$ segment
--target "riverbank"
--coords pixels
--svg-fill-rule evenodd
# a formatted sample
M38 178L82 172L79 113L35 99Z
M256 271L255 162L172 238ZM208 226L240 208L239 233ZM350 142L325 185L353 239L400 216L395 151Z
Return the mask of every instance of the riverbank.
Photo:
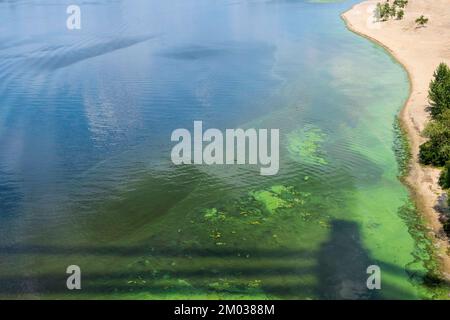
M379 0L368 0L356 5L342 15L349 29L385 47L405 68L409 75L411 87L409 97L400 115L400 120L408 135L411 147L412 156L409 174L406 178L406 182L416 197L419 209L423 214L435 244L437 255L440 260L444 276L450 279L450 268L449 243L439 219L440 213L440 204L445 193L438 185L440 170L420 165L418 160L419 146L426 140L420 134L429 120L428 108L428 87L437 66L442 62L450 64L450 45L445 39L450 39L450 0L436 0L431 2L424 0L410 0L403 20L392 20L379 23L374 17L374 11ZM418 28L415 21L421 15L428 17L430 21L426 27Z

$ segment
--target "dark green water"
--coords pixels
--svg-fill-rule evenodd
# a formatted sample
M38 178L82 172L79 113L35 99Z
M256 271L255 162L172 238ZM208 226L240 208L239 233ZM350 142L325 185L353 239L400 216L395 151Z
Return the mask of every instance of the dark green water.
M432 296L422 283L433 262L406 189L398 180L399 168L395 153L395 117L409 94L406 72L382 49L348 31L339 15L357 1L324 4L301 1L103 1L82 5L83 30L69 33L65 28L65 5L14 1L0 3L1 34L0 63L0 296L35 298L215 298L362 299L381 298L414 299ZM274 177L261 177L257 168L246 166L173 166L170 161L170 134L175 128L192 128L193 120L202 120L207 128L280 128L280 173ZM81 266L83 290L71 293L65 288L66 266L73 264ZM366 268L372 264L382 267L382 290L372 292L366 288Z

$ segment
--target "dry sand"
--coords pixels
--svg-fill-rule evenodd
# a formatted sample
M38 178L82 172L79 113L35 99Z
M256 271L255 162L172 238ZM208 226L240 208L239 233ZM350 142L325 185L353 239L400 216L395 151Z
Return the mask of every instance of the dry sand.
M444 192L438 185L440 171L434 168L421 166L418 161L419 146L426 140L420 135L429 119L429 115L426 110L428 106L428 87L434 72L440 62L444 62L450 65L450 0L409 0L403 20L391 20L384 22L377 22L374 16L374 11L379 0L368 0L356 5L342 16L346 22L349 29L383 46L405 67L409 74L411 85L411 94L401 113L401 121L408 134L413 155L410 173L406 180L416 199L420 210L424 215L431 236L433 237L444 275L450 280L450 265L449 242L446 237L439 219L439 208ZM426 27L418 28L414 20L422 15L429 17L429 22Z

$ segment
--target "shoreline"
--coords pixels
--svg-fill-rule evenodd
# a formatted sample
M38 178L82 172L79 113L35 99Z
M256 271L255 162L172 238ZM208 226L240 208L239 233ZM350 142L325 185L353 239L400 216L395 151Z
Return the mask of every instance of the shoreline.
M450 280L450 244L440 221L439 203L444 192L438 185L440 170L435 168L420 165L418 157L420 145L426 140L420 135L429 120L428 109L428 85L432 78L433 72L441 61L450 65L450 48L444 39L450 38L450 18L447 26L445 18L450 16L450 0L438 0L432 4L426 3L426 0L410 0L403 20L395 20L383 22L373 21L371 13L380 0L366 0L355 5L341 16L349 30L384 48L405 70L409 79L409 95L398 116L401 124L407 135L411 149L411 156L408 173L403 181L410 191L414 201L425 221L429 236L433 240L434 250L440 265L440 271L445 279ZM415 28L414 19L420 16L419 12L430 17L430 25L425 28ZM435 38L430 37L431 32L435 32Z

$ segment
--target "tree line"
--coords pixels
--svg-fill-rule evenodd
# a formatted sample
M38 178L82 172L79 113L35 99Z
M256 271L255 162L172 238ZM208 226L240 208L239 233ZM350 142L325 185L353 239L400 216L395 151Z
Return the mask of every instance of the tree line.
M431 120L426 127L423 134L429 140L420 146L420 150L419 157L422 164L444 168L438 182L443 189L450 190L450 69L445 63L441 63L435 72L429 87L429 97ZM450 228L449 224L446 228Z

